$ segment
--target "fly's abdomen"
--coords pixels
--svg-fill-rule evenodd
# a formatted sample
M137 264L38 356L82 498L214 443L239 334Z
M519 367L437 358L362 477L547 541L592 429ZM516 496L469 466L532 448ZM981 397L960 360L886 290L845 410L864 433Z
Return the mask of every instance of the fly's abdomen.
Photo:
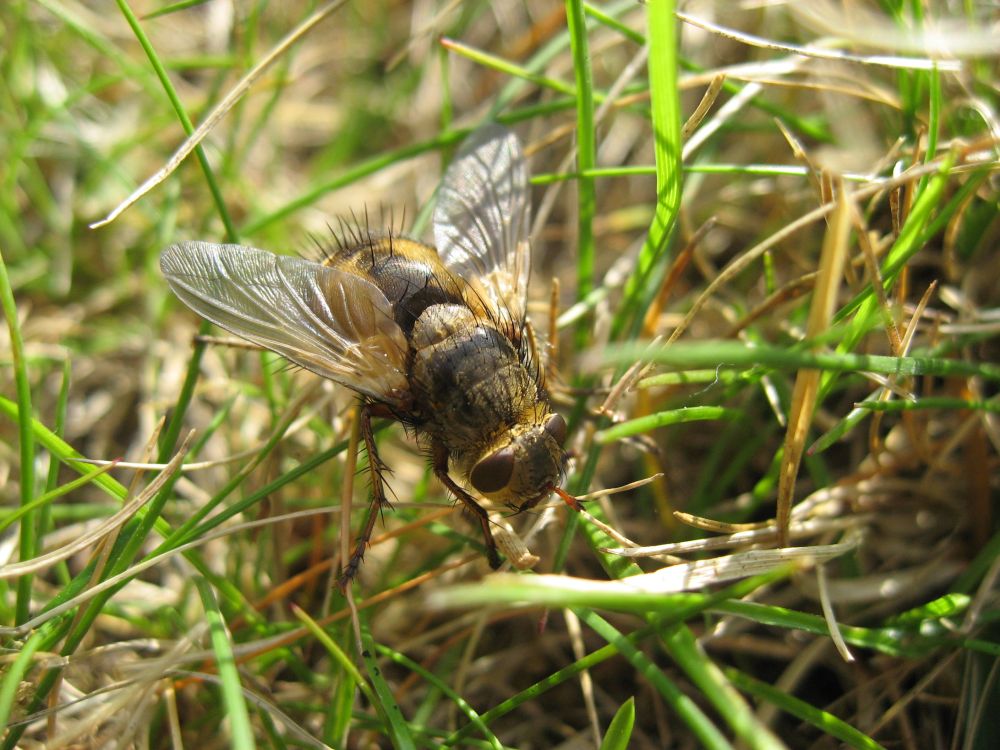
M331 260L334 265L351 270L374 283L384 294L393 307L394 319L406 335L410 334L420 315L430 306L463 303L463 286L460 280L443 267L434 248L400 237L386 236L368 238L368 242L352 247L341 248Z

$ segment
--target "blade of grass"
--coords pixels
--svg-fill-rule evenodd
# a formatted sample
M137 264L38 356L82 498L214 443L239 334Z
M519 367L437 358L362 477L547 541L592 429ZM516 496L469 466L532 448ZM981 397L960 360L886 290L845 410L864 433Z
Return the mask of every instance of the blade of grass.
M373 705L377 702L377 697L371 687L357 668L349 655L322 629L318 623L299 607L294 607L294 614L317 640L328 652L338 665L364 695L366 700Z
M600 750L627 750L635 724L635 710L634 697L629 697L619 708L609 725L600 745Z
M337 679L326 710L326 715L323 730L323 735L327 742L334 747L347 747L348 737L353 724L352 709L354 704L356 683L349 679L343 677ZM340 629L339 633L344 634L344 629ZM345 640L341 634L341 640Z
M645 37L640 33L632 29L619 21L603 9L596 6L591 3L583 3L583 8L585 13L599 23L615 31L636 44L643 45L646 43Z
M362 655L375 696L372 706L376 708L384 724L384 731L390 737L394 747L403 750L413 750L416 745L408 724L376 660L376 655L379 649L366 620L362 625Z
M377 645L378 650L381 655L417 674L451 700L464 715L467 719L483 736L488 744L496 750L502 750L502 746L499 740L489 729L475 710L461 695L456 692L442 679L405 655L399 652L382 645Z
M206 344L196 341L181 390L161 440L158 462L165 463L172 452L181 431L185 414L192 398ZM183 106L162 63L136 17L124 0L116 0L122 13L144 51L185 132L192 135L194 127ZM203 150L200 145L195 148L195 153L203 172L211 196L226 231L229 242L238 242L238 237L225 205L222 194ZM203 321L198 332L202 337L210 332L210 323Z
M751 708L726 678L723 672L707 655L690 630L682 623L661 631L660 643L669 655L700 690L702 694L713 706L725 720L742 745L759 750L778 750L786 746L758 719Z
M71 377L71 360L68 358L63 361L62 375L59 393L56 400L55 419L53 430L55 435L63 435L69 400L69 392ZM38 527L39 538L43 540L52 527L52 505L44 504L39 514ZM46 481L46 492L50 493L56 490L58 483L60 463L53 455L49 459L48 475ZM57 573L63 584L67 583L71 578L68 566L64 564L60 564L57 569Z
M153 524L162 537L170 537L170 527L159 514L176 478L176 475L168 480L153 500L146 504L122 529L102 571L101 580L117 575L126 569L149 534L149 529ZM102 591L91 599L86 609L73 620L64 619L46 623L43 628L42 650L50 651L62 641L61 654L66 655L73 653L90 631L94 620L102 614L107 603L129 581L123 581ZM210 567L192 550L184 554L199 573L227 595L227 601L242 604L242 611L247 615L253 612L233 583L212 573ZM46 611L68 602L94 583L95 563L91 562L53 598L46 604ZM91 468L82 468L71 461L75 451L33 418L32 425L35 436L55 455L82 474ZM49 670L41 679L27 709L28 713L37 710L59 679L60 668ZM128 495L127 490L107 474L102 474L91 480L122 500ZM12 728L0 746L5 749L15 747L27 725ZM5 411L16 417L18 407L0 396L0 411Z
M566 14L571 46L577 103L577 124L576 131L577 169L583 175L596 166L596 138L594 118L594 93L588 40L582 0L566 0ZM596 208L595 182L592 177L584 176L577 181L578 221L577 250L577 300L584 300L593 288L596 252L593 225ZM589 338L591 325L582 320L576 330L576 348L579 352L585 347Z
M38 0L37 4L43 7L57 19L76 34L97 52L99 58L105 61L110 61L132 82L145 88L150 84L145 68L135 62L115 43L90 24L85 16L75 13L66 5L55 0Z
M869 628L840 624L840 629L845 641L850 645L874 650L892 656L921 657L943 646L971 648L986 653L999 653L1000 647L996 644L985 644L979 641L946 635L914 635L910 629L897 627ZM822 616L795 611L785 608L753 602L729 600L720 604L714 608L720 612L745 618L760 624L807 632L825 636L829 634L828 625Z
M443 38L440 43L448 50L479 64L505 74L509 76L527 81L541 88L550 89L559 93L571 96L576 96L576 92L573 86L557 79L535 73L522 66L516 64L453 39Z
M201 356L204 350L204 344L197 344L190 360L186 377L170 422L161 443L160 462L164 463L179 435L185 413L197 381ZM154 524L158 526L164 525L159 513L169 493L169 486L153 502L137 522L126 527L122 537L126 542L120 552L117 566L113 561L108 570L119 570L131 560ZM191 135L194 129L181 104L163 67L137 20L123 0L119 0L119 6L144 50L186 131ZM221 192L199 146L196 152L230 241L236 241L236 233L221 198ZM99 613L103 604L117 589L113 589L94 602L80 622L76 633L80 638L94 617ZM67 642L67 649L73 649L79 638L71 636ZM229 596L239 599L238 592L230 587ZM223 580L216 579L216 584L225 587L230 585ZM202 324L202 333L207 333L208 325ZM205 566L201 565L202 571L208 574ZM48 681L46 686L51 687L52 682Z
M469 133L471 129L459 129L443 133L431 139L384 153L369 159L353 167L342 174L316 186L266 215L250 219L243 227L243 232L247 235L253 235L272 224L288 217L303 208L313 204L321 197L332 191L353 183L398 162L453 145L464 139Z
M17 707L19 689L32 664L36 652L41 648L45 633L36 630L20 648L10 667L6 670L0 683L0 727L8 727L8 721Z
M152 45L125 0L116 0L119 8L146 54L187 134L188 138L163 168L147 180L103 219L92 224L91 229L103 226L111 222L153 188L162 182L193 150L201 166L217 209L224 224L229 242L237 242L237 234L226 209L219 189L200 144L207 134L270 65L282 55L299 39L343 4L346 0L334 0L314 12L281 40L225 97L196 129L188 117Z
M656 663L636 647L619 631L593 611L586 609L576 610L581 620L608 642L632 665L636 672L644 677L689 728L702 747L722 750L733 747L711 720L664 672ZM761 748L776 748L781 745L770 742L771 734L761 726L755 737L748 737L742 732L736 732L746 743L746 747ZM723 703L720 710L718 702L713 701L724 717L731 714L729 703ZM694 660L675 648L671 652L677 651L684 659L685 663L690 667ZM674 625L669 630L676 629L687 630L683 625ZM703 670L700 666L693 672L700 677ZM710 701L713 695L707 695Z
M594 437L595 441L601 444L606 444L651 431L660 427L697 421L709 421L727 419L739 419L743 413L738 410L712 406L700 406L698 407L686 407L660 412L619 423L609 428L597 432Z
M788 416L788 424L783 445L776 507L777 543L779 547L787 546L791 514L797 477L809 430L819 395L820 371L809 367L797 371ZM820 258L819 270L810 305L806 333L808 339L815 340L828 329L842 281L844 267L847 257L851 227L850 220L852 203L841 180L837 195L837 205L827 227Z
M206 0L180 0L177 2L172 3L144 15L142 20L151 20L201 5L205 4Z
M166 70L139 21L125 0L116 0L118 7L144 52L186 133L190 136L194 131L194 127L168 75ZM237 243L238 239L235 227L230 218L218 184L204 152L199 145L194 150L202 170L213 201L225 228L228 241ZM164 452L169 453L173 447L172 443ZM109 216L102 224L112 220L114 216Z
M12 512L4 514L0 520L0 534L12 524L28 514L40 508L46 507L53 501L76 489L89 483L115 467L114 463L95 469L78 477L39 496Z
M870 411L893 412L933 409L968 410L979 411L990 413L1000 413L1000 403L997 399L983 400L976 400L946 397L923 397L913 401L863 402L856 404L857 408Z
M623 564L621 560L616 560L599 552L599 547L605 542L605 534L589 523L585 528L585 533L592 548L597 551L602 563L611 575L617 577L635 574L639 569L632 564ZM582 471L571 479L569 488L572 493L579 494L586 491L593 479L601 452L601 445L592 441L588 447ZM670 68L676 40L672 37L665 43L670 49L665 52L660 44L657 66L660 83L667 86L672 93L664 92L665 99L674 96L676 105L676 65ZM569 552L570 546L580 524L580 518L575 514L570 514L556 553L553 568L557 571L562 570ZM578 138L591 136L593 128L593 101L603 99L599 95L591 93L590 103L578 104L578 126L582 125L590 131L586 136L578 134ZM578 17L574 23L577 37L584 37L586 28L582 5L570 8L570 12L577 13ZM578 58L585 57L586 48L578 38L574 48L574 58L578 68L583 64L589 65L589 60ZM584 412L584 400L579 398L570 420L571 429L579 422ZM680 146L680 119L678 115L674 128L677 138L677 155L679 160ZM578 299L587 302L594 296L593 292L578 290ZM582 347L587 337L578 332L577 338L578 350ZM654 132L659 134L657 115L654 113L653 122ZM672 2L667 12L670 17L666 22L672 25L673 13ZM586 190L593 190L592 180L588 180L589 188L582 188L581 196L587 195ZM654 64L650 56L649 65L652 79ZM583 258L593 250L588 249L579 257ZM660 168L660 155L657 153L657 167ZM582 109L586 110L582 120L579 113ZM600 421L599 426L605 426L607 419ZM587 280L588 291L593 280ZM590 167L596 166L596 156ZM578 269L587 269L578 263ZM593 232L591 227L583 232ZM578 96L587 94L577 91ZM614 321L611 328L614 336ZM578 72L578 78L585 78ZM658 178L663 174L658 170ZM593 144L584 144L591 148ZM589 76L589 68L585 74ZM591 263L587 259L583 263ZM590 273L594 272L591 265ZM660 115L663 109L661 105Z
M747 596L758 588L788 575L788 569L776 570L768 574L739 581L712 594L674 595L667 597L657 595L633 611L643 616L663 605L656 623L646 625L624 636L624 640L633 646L656 633L658 629L682 622L722 602ZM530 586L531 575L508 576L508 580L497 586L496 578L489 580L487 596L481 600L484 604L537 602L549 607L577 606L600 607L602 603L592 599L575 596L573 592L562 593L551 589L543 590ZM553 674L539 681L482 715L482 720L488 724L538 696L619 654L618 646L610 644L591 653ZM474 606L483 594L484 586L457 586L432 594L429 602L430 606ZM449 737L445 746L450 746L467 735L473 727L468 724Z
M242 683L233 652L230 637L213 590L207 581L200 576L195 578L194 582L200 596L209 628L210 640L219 676L229 730L231 734L229 740L230 746L239 750L250 750L256 747L250 721L248 707L243 695Z
M656 210L634 270L625 286L622 304L612 323L612 340L621 338L627 327L641 324L642 314L638 314L652 274L666 250L680 208L681 192L681 130L682 113L679 99L677 33L674 2L670 0L657 0L649 3L647 10L648 37L650 49L648 62L656 176Z
M801 116L797 113L773 103L761 97L755 97L749 105L790 125L793 129L814 140L826 143L831 141L831 136L825 124L815 117ZM634 43L641 45L646 44L646 36L621 23L608 12L589 3L584 3L585 13L599 23L614 30ZM724 90L734 96L740 93L746 84L727 79L723 84ZM680 57L680 65L686 70L701 73L705 70L688 59ZM626 10L630 10L632 6L625 6Z
M882 745L829 712L817 708L797 698L782 690L775 688L737 669L729 668L724 671L727 678L738 688L759 699L769 701L787 713L817 727L821 732L860 750L885 750Z
M685 174L716 174L737 176L741 175L774 177L787 176L810 177L812 173L808 167L796 165L772 164L749 164L703 163L683 165L682 169ZM531 183L537 185L546 185L556 182L574 180L584 177L600 178L651 175L656 175L656 167L643 165L624 165L611 167L597 167L579 172L539 173L532 175ZM847 181L868 184L872 182L871 176L859 173L847 173L842 176Z
M592 549L597 553L599 561L611 577L616 579L640 573L641 569L635 563L616 556L611 556L601 552L602 548L613 546L609 537L595 525L587 523L583 527L584 534ZM569 478L567 488L570 494L576 496L583 494L588 490L596 472L602 446L595 441L591 441L587 449L586 458L581 469ZM564 569L572 542L581 526L581 516L577 513L567 513L564 529L553 560L553 572L559 572ZM575 410L570 419L570 426L578 423L584 408L584 399L578 399ZM592 514L602 522L608 522L598 505L592 508ZM603 427L611 423L605 416L598 419L598 426Z
M216 528L226 521L236 516L264 500L269 495L292 483L301 477L307 475L321 465L345 451L347 447L347 440L339 442L329 449L320 453L281 475L271 482L234 503L228 505L203 523L200 521L210 513L199 512L177 529L175 533L164 541L165 546L168 542L172 546L186 542ZM246 477L241 477L238 483L230 482L208 502L214 509L225 500ZM376 433L381 429L386 429L387 423L375 428Z
M35 441L32 424L31 390L24 355L24 348L14 297L2 251L0 251L0 303L6 319L9 332L17 398L18 429L20 462L20 502L23 516L19 536L19 554L21 560L30 560L35 556L38 548L38 520L32 510L35 487ZM30 614L30 610L33 576L25 575L18 579L15 609L15 621L19 624L25 622Z
M837 372L870 372L901 377L927 375L954 376L977 376L993 381L1000 380L1000 365L988 362L969 362L930 356L898 357L789 349L758 344L751 345L730 341L692 341L673 345L650 351L644 344L610 346L600 354L600 361L610 363L630 363L640 356L654 363L679 369L688 368L702 369L711 366L729 368L746 368L761 367L779 370L792 370L812 368Z
M924 233L941 201L950 177L950 171L955 161L955 154L949 154L941 163L939 168L931 177L917 199L904 224L896 241L887 254L881 269L885 291L889 291L906 263L925 246L928 239ZM855 312L838 350L847 351L853 350L870 328L872 319L878 314L878 303L869 286L852 300L833 317L833 322L838 323ZM829 382L824 382L823 391L827 390Z
M550 690L575 678L580 674L618 655L618 648L609 644L592 652L581 659L533 684L482 714L481 719L487 725ZM474 731L475 725L470 722L445 739L441 746L445 748L456 747L467 747L462 742ZM653 632L653 628L648 626L623 637L631 644L639 643Z

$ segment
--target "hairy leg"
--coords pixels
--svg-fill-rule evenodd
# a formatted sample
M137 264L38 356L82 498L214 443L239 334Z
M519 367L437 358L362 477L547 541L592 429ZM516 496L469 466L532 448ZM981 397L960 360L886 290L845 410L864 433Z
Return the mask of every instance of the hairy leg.
M364 404L360 414L360 431L368 457L372 491L371 503L365 525L356 541L356 546L338 580L338 584L341 590L345 590L357 573L372 535L375 521L384 509L392 507L385 495L385 488L383 474L385 467L378 454L371 425L372 415L382 415L378 405Z

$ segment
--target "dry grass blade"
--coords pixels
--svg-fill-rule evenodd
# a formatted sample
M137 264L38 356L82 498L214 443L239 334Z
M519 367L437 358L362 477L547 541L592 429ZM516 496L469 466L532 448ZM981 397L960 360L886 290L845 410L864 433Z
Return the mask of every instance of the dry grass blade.
M822 563L816 566L816 577L823 614L829 630L832 642L843 660L848 663L856 661L848 648L837 622L832 603L828 594L826 568Z
M682 127L681 131L682 139L687 140L697 130L705 116L714 104L722 89L725 80L725 76L720 74L713 78L694 111L689 117Z
M494 521L494 536L498 547L504 556L513 567L518 570L530 570L540 561L540 557L532 553L523 540L516 532L510 524L502 520Z
M789 547L782 549L753 550L672 565L652 572L612 581L577 578L569 576L543 575L531 577L529 585L534 588L572 592L577 595L589 592L596 594L608 593L664 595L689 591L699 591L706 587L769 573L786 566L805 568L835 559L857 548L861 541L861 534L849 534L844 541L828 545L814 545L807 547ZM491 579L490 585L501 587L510 582L508 573ZM453 601L451 596L440 601Z
M817 45L805 47L780 43L754 35L739 32L683 12L678 12L677 16L686 23L751 46L776 51L790 52L801 56L834 61L843 61L878 66L916 70L928 70L936 67L951 72L961 71L961 62L945 59L931 59L923 57L907 57L883 55L856 55L833 49L823 49Z
M336 508L331 509L302 511L276 516L262 520L237 524L205 535L198 539L135 564L124 572L106 579L67 601L51 608L19 626L10 628L0 628L0 634L21 637L62 614L72 610L92 599L99 594L135 577L142 572L162 564L165 560L214 541L240 532L277 524L286 521L333 512Z
M641 577L632 577L626 582L628 587L637 586L640 590L652 593L667 593L696 590L709 586L771 572L778 567L789 564L805 566L832 560L856 548L861 543L861 535L855 534L847 537L845 541L829 545L815 545L797 548L790 547L774 550L752 550L668 567Z
M800 370L796 378L789 414L779 477L776 520L779 546L786 546L789 538L789 525L798 469L806 444L818 393L820 374L818 370ZM834 310L848 253L852 202L843 180L837 184L836 198L837 206L832 215L822 249L819 272L813 292L806 333L807 339L815 339L827 330Z
M749 249L729 263L708 285L693 303L690 309L676 327L667 341L668 345L681 337L702 309L722 287L731 282L768 251L811 224L823 219L832 213L839 204L835 202L829 202L809 212L786 225L763 241ZM943 159L916 166L890 179L883 180L877 179L871 184L853 191L852 195L856 201L909 184L918 179L940 171Z
M871 8L860 5L846 6L826 0L812 0L807 3L796 4L793 8L795 16L811 27L841 39L880 49L890 49L932 57L936 59L971 58L983 55L997 55L1000 51L1000 41L989 24L979 27L959 18L924 18L921 23L908 28L902 28Z
M288 34L257 63L222 99L160 169L147 179L134 191L114 208L105 218L90 225L91 230L108 225L173 173L178 167L249 90L267 69L284 55L318 24L344 4L346 0L334 0L313 13Z
M125 503L121 509L94 528L78 537L71 543L30 560L0 566L0 581L40 572L88 547L116 531L144 505L152 499L177 472L193 441L195 431L190 431L174 457L149 485Z
M608 553L632 558L653 557L671 557L698 552L705 552L752 545L766 545L773 544L777 535L772 523L759 528L731 531L722 536L660 544L606 549ZM863 516L854 516L846 518L816 518L794 523L790 526L789 539L799 539L861 528L868 519Z

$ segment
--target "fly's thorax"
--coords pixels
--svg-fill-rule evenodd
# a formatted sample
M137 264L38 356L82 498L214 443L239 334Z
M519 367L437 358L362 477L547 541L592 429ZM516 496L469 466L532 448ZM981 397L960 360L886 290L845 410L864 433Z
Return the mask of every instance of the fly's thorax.
M538 387L509 338L491 324L461 305L438 305L427 308L418 320L411 334L412 360L410 375L415 407L422 428L446 448L458 465L462 456L479 453L501 433L519 422L520 416L537 402Z

